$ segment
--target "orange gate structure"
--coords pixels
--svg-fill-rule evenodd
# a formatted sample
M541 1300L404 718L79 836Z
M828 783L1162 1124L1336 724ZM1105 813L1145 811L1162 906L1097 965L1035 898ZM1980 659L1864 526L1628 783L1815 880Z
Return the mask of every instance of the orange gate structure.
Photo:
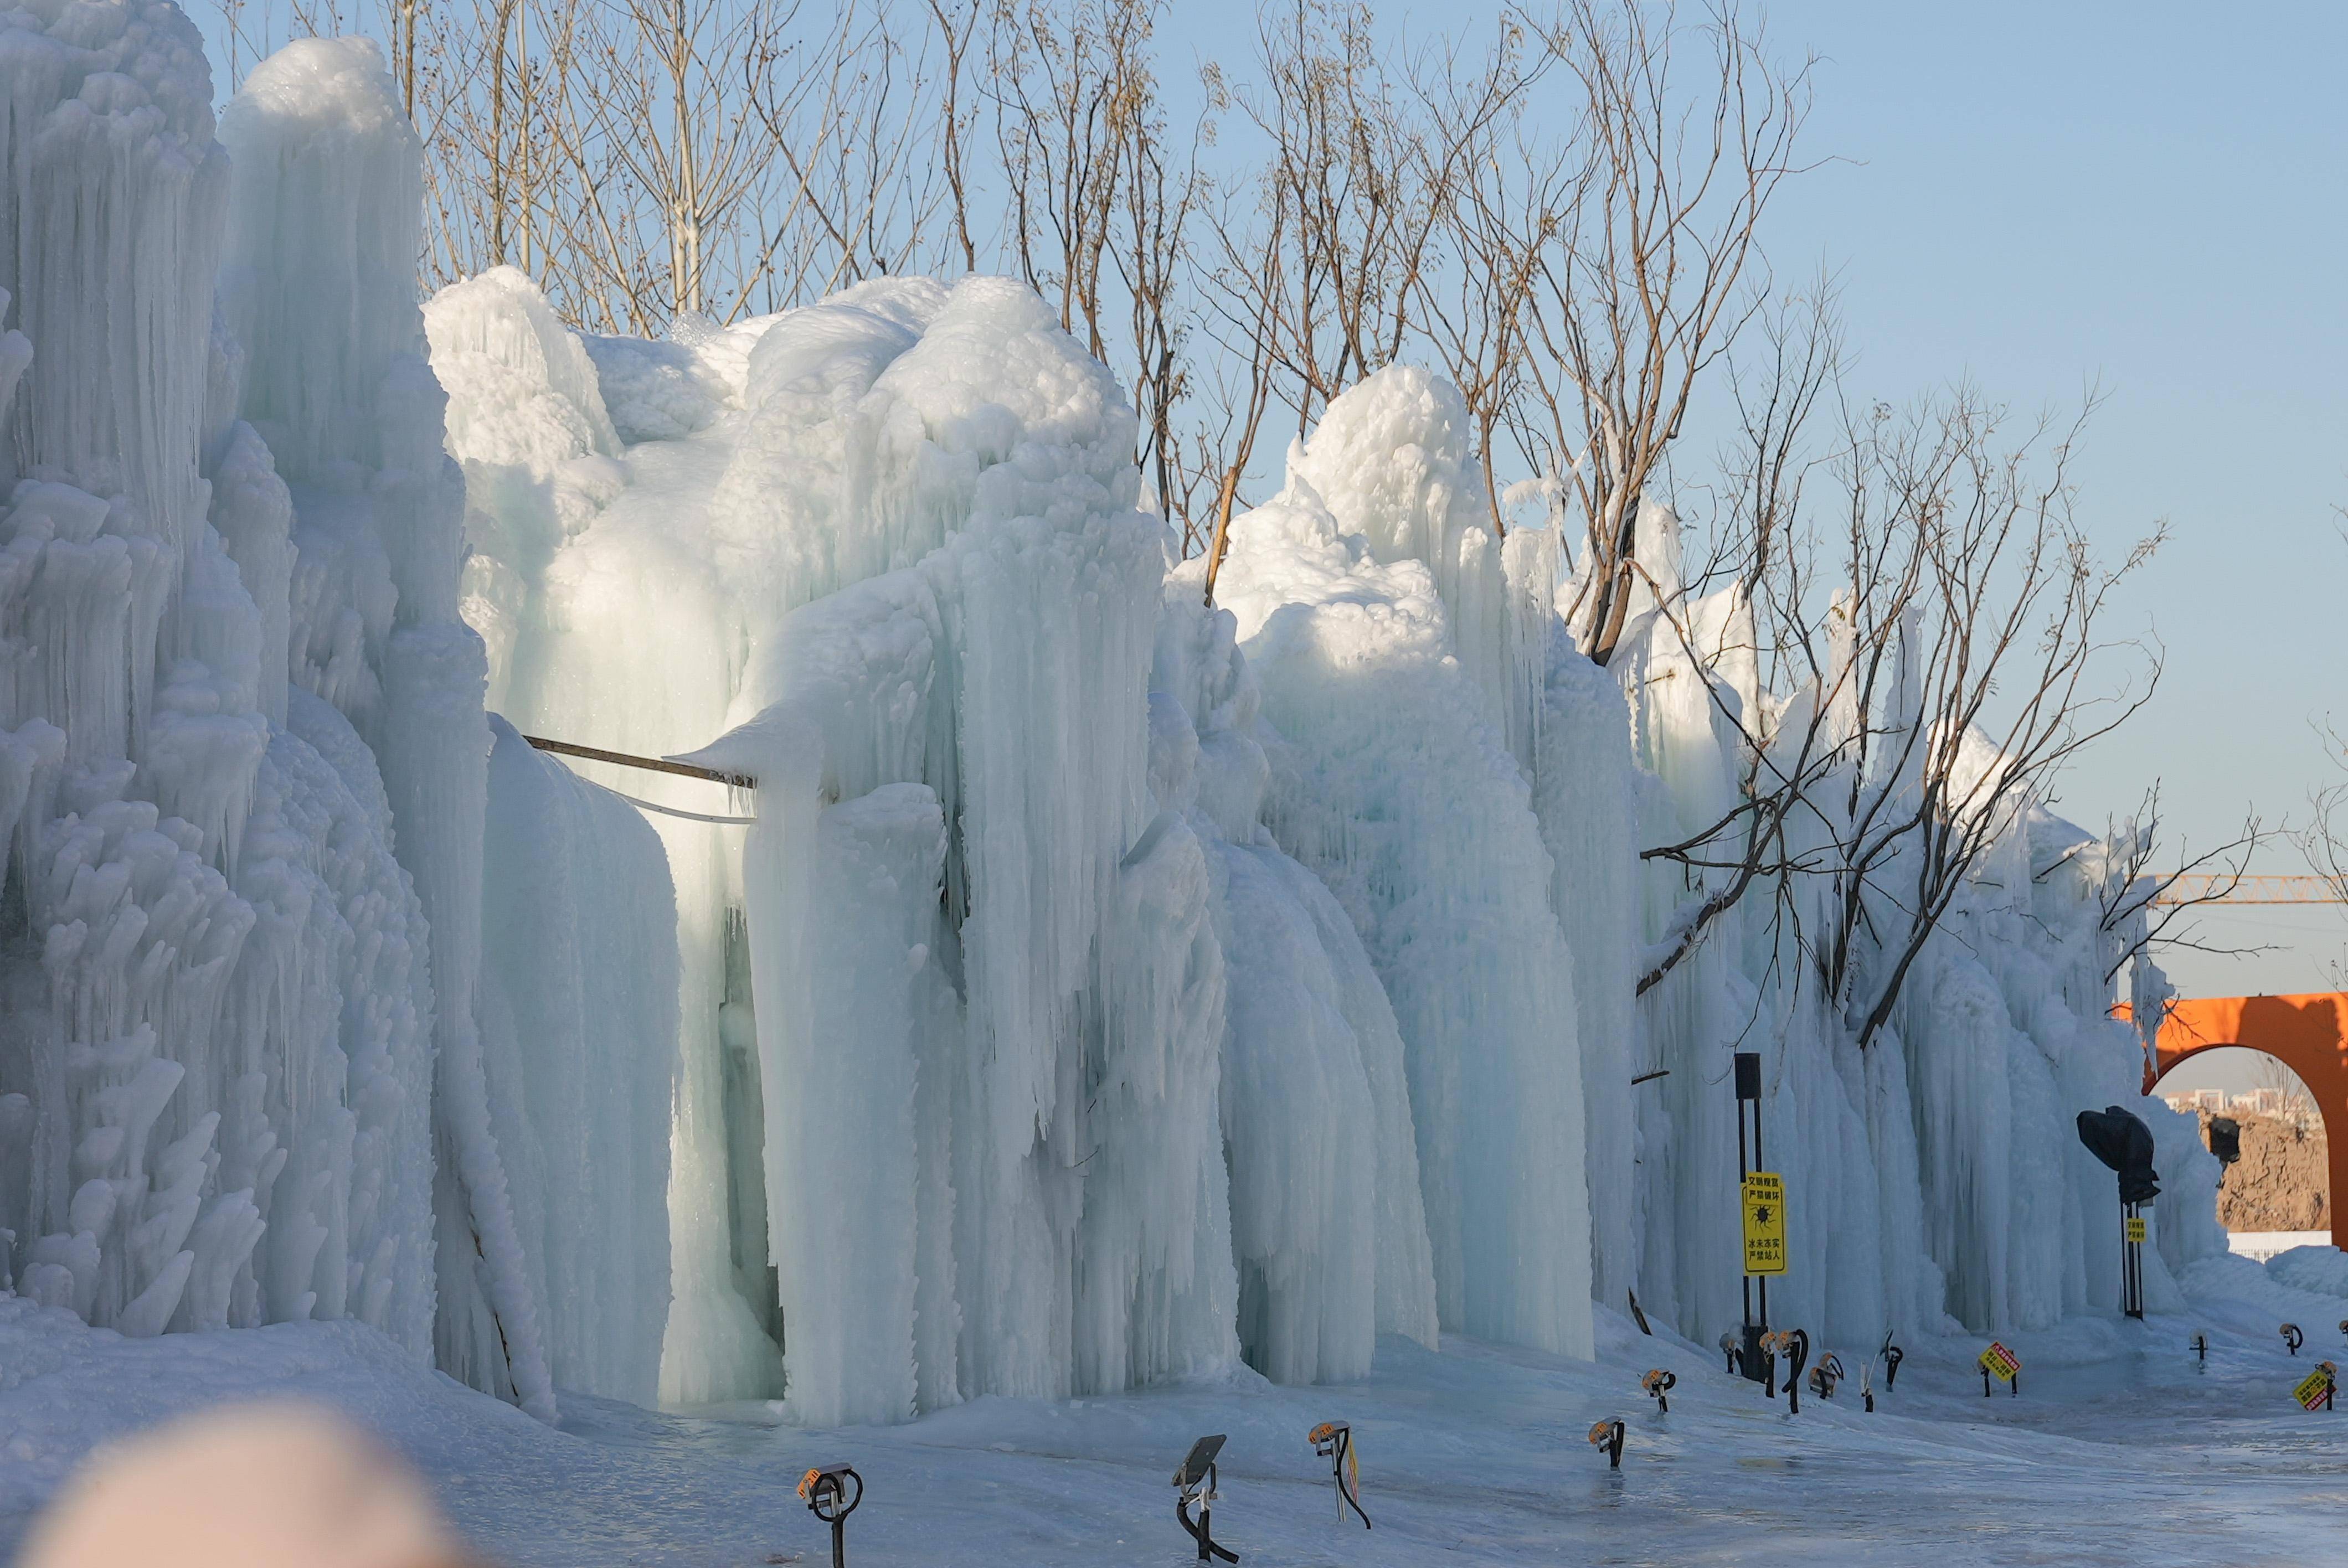
M2147 1062L2144 1090L2149 1095L2159 1081L2182 1062L2210 1050L2235 1046L2261 1051L2280 1061L2302 1081L2314 1101L2327 1131L2330 1188L2326 1214L2348 1195L2348 992L2173 999L2157 1032L2154 1061ZM2334 1225L2334 1245L2341 1245L2340 1227ZM2343 1117L2339 1128L2332 1125L2335 1112Z

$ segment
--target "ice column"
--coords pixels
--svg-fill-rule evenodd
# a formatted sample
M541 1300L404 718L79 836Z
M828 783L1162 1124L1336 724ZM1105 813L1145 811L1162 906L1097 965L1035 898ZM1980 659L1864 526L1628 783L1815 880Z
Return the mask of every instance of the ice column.
M379 758L401 857L430 923L437 1061L434 1091L439 1302L436 1342L442 1367L551 1415L553 1389L513 1206L489 1122L489 1094L475 1015L481 952L481 865L489 753L483 643L457 616L462 533L462 476L443 449L442 394L428 367L413 278L421 212L420 149L370 40L298 41L257 67L223 117L221 135L236 164L230 201L231 250L221 284L231 327L246 350L242 415L268 443L294 495L302 590L292 640L299 675L347 715Z
M1321 875L1353 920L1392 1000L1404 1041L1439 1309L1446 1327L1585 1357L1591 1351L1591 1253L1572 963L1550 903L1550 866L1523 776L1481 687L1452 648L1438 572L1413 556L1383 562L1372 538L1340 523L1308 484L1294 477L1282 497L1237 523L1218 599L1236 615L1247 659L1262 682L1265 714L1289 744L1276 756L1265 815L1282 847ZM1407 446L1420 404L1407 383L1373 380L1347 396L1401 404L1394 419L1333 409L1329 429L1356 433L1357 449L1306 447L1316 466L1374 468Z

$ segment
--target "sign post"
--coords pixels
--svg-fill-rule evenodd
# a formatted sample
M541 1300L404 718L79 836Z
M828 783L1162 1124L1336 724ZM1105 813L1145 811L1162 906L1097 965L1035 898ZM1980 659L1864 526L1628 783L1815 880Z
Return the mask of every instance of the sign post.
M2147 1228L2140 1208L2158 1196L2157 1173L2152 1163L2156 1151L2154 1136L2143 1121L2119 1105L2110 1106L2102 1112L2082 1111L2075 1119L2080 1142L2116 1175L2119 1199L2124 1207L2122 1276L2124 1315L2139 1321L2144 1317L2141 1250Z
M1738 1369L1749 1381L1769 1382L1771 1358L1762 1346L1768 1317L1767 1286L1769 1276L1786 1272L1786 1239L1783 1177L1763 1169L1761 1114L1762 1078L1759 1053L1740 1051L1734 1056L1735 1088L1738 1105L1739 1166L1745 1256L1743 1273L1744 1308L1743 1337L1735 1356ZM1756 1280L1758 1290L1757 1314L1755 1300Z
M1984 1398L1991 1393L1991 1380L1993 1377L2009 1384L2011 1396L2018 1396L2018 1375L2022 1365L2019 1357L2000 1342L1993 1341L1978 1358L1982 1374Z

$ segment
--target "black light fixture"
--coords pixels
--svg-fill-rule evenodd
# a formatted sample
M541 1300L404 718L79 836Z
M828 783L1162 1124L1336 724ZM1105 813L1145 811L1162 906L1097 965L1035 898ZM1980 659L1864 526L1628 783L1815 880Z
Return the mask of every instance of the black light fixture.
M1174 1475L1171 1483L1178 1489L1177 1517L1197 1544L1197 1561L1206 1562L1214 1557L1236 1564L1240 1557L1211 1540L1211 1503L1217 1498L1215 1460L1227 1439L1220 1434L1197 1439ZM1194 1522L1189 1512L1194 1503L1199 1507L1199 1517Z
M2103 1112L2082 1111L2076 1117L2077 1134L2085 1146L2116 1174L2119 1198L2124 1207L2123 1274L2123 1310L2127 1317L2141 1320L2145 1315L2141 1252L2146 1229L2139 1207L2157 1196L2160 1190L2152 1163L2156 1146L2148 1125L2119 1105L2109 1106Z
M810 1469L805 1473L797 1491L812 1513L829 1526L833 1568L845 1568L844 1521L860 1505L864 1486L860 1475L850 1465L839 1464Z

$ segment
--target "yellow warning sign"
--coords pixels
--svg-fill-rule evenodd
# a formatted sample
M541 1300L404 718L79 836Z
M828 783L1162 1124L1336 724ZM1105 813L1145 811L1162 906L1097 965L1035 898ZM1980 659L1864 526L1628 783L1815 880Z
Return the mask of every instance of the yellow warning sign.
M2321 1365L2293 1389L2294 1397L2302 1407L2310 1410L2329 1407L2334 1382L2334 1375L2328 1366Z
M1985 1370L2001 1380L2012 1382L2021 1368L2021 1363L2017 1356L2001 1343L1993 1341L1979 1358L1979 1364Z
M1787 1271L1787 1239L1784 1183L1780 1173L1753 1171L1743 1177L1743 1229L1746 1275L1781 1275Z
M2141 1216L2127 1216L2125 1221L2125 1241L2131 1243L2144 1243L2147 1239L2147 1223Z

